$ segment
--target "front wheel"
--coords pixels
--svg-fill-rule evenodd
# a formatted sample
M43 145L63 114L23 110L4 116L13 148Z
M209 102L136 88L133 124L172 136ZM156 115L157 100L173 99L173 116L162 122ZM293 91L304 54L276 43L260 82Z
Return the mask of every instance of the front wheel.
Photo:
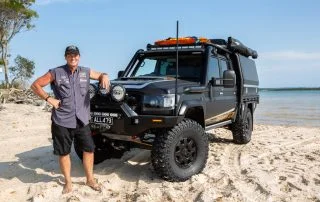
M107 159L114 158L121 158L126 150L120 150L116 149L111 145L111 141L106 137L103 136L99 134L97 134L93 136L92 135L95 146L94 157L94 164L97 164L102 162ZM83 151L80 149L78 144L75 138L74 143L74 148L76 153L78 157L82 160L83 156Z
M156 173L162 178L169 181L184 181L190 178L192 175L200 173L205 167L208 155L208 137L205 132L201 125L194 121L189 119L185 119L169 131L165 133L161 134L157 134L155 140L153 144L153 149L151 153L151 157L152 163Z
M250 109L246 107L245 111L245 115L242 119L239 114L235 122L231 126L233 137L234 142L238 144L246 144L251 141L251 137L253 128L253 117Z

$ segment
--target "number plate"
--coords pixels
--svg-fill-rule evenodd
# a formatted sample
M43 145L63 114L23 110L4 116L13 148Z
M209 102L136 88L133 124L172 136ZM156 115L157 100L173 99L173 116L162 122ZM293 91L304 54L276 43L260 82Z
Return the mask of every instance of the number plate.
M120 118L120 115L116 113L102 112L92 112L90 113L91 117L91 121L90 121L91 123L102 124L113 125L113 119L116 118Z
M95 117L91 117L91 122L93 123L100 124L104 124L113 125L113 118L111 117L101 117L93 116Z

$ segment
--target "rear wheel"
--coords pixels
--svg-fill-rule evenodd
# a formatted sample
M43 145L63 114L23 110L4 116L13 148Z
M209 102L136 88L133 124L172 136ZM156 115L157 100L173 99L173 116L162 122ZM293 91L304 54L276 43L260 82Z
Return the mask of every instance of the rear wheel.
M237 119L236 119L235 123L233 123L231 127L233 135L233 139L235 143L240 144L245 144L251 141L251 137L253 128L253 117L250 109L248 108L246 108L244 117L242 118L238 115Z
M200 173L204 168L206 164L208 153L208 138L203 129L201 125L194 121L189 119L185 119L168 132L161 134L157 134L153 145L153 149L151 155L152 163L156 173L162 178L169 181L184 181L190 178L192 175Z
M122 149L120 150L116 149L111 145L111 141L106 137L103 136L99 134L95 134L97 135L92 136L95 144L94 159L94 164L97 164L102 162L107 159L114 158L121 158L126 150ZM78 157L82 160L83 155L83 151L80 149L79 145L76 141L76 138L74 141L74 148L76 153Z

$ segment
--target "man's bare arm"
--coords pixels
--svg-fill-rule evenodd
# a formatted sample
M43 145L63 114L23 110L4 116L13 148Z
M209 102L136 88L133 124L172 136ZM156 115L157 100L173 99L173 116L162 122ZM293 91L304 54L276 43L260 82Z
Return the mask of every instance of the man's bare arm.
M90 79L99 80L100 86L101 87L107 89L108 91L110 87L110 83L109 76L106 74L98 72L95 71L90 69Z
M53 77L50 72L49 72L44 75L40 77L36 80L35 80L31 86L31 88L35 94L39 96L41 98L45 100L46 99L55 109L59 108L60 102L61 101L54 98L50 97L49 96L43 89L43 87L47 86L49 84L54 81Z
M46 86L53 81L53 78L50 72L49 72L44 75L40 77L36 80L35 80L31 86L31 88L35 94L39 96L40 98L45 99L49 96L48 95L42 88Z

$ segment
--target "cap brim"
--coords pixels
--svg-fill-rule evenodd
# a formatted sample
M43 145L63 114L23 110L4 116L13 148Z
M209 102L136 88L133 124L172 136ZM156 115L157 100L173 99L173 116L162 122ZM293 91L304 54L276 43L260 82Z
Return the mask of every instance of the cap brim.
M73 50L69 50L71 51L67 51L66 50L65 55L71 54L75 54L80 55L79 51Z

